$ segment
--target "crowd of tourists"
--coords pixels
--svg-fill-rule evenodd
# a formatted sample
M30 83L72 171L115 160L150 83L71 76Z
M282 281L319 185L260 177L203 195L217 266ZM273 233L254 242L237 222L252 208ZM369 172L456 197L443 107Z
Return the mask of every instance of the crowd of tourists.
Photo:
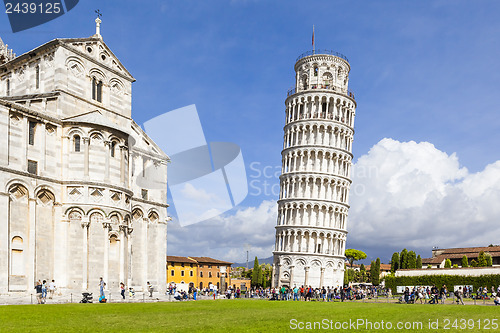
M494 300L494 305L500 305L500 284L496 291L492 285L491 289L491 293L489 296L487 287L478 287L475 297L473 294L473 290L471 286L459 286L459 288L452 293L448 290L447 286L443 284L439 289L435 284L431 287L420 286L416 286L411 289L406 287L403 294L399 300L400 303L414 304L418 302L422 304L426 303L429 304L445 304L446 299L452 297L455 299L456 303L464 305L463 298L469 298L482 299L486 300L490 298Z
M52 299L56 290L56 287L55 280L50 281L52 282L47 283L47 280L43 280L43 282L39 279L36 283L34 288L36 292L36 296L38 304L45 304L47 299L47 294L49 294L49 299Z

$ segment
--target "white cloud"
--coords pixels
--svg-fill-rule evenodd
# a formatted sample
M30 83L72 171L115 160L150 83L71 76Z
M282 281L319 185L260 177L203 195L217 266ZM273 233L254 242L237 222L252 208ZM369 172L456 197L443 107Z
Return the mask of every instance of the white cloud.
M277 214L277 206L275 201L264 201L257 207L251 207L240 209L230 215L221 215L204 222L182 227L175 221L169 224L168 235L168 254L186 256L208 256L223 260L241 262L246 261L246 244L250 245L250 259L253 263L253 257L266 258L271 256L274 248L275 229Z
M396 249L409 248L427 250L423 255L428 255L432 246L447 247L474 246L484 246L496 241L500 232L500 171L500 161L487 166L484 170L475 174L470 174L466 168L460 166L456 154L447 155L429 143L401 142L390 139L383 139L373 147L367 154L360 157L353 169L353 182L350 200L351 207L348 228L349 232L348 241L351 247L364 247L380 251L387 248Z
M348 229L348 247L358 248L367 252L370 260L379 257L387 263L392 252L406 248L415 250L424 257L429 257L432 246L446 247L481 246L499 242L500 229L500 161L487 165L483 171L471 174L466 168L460 165L456 154L449 155L427 142L401 142L391 139L383 139L371 148L368 153L360 157L353 168ZM169 224L169 255L180 255L210 256L224 260L242 262L246 260L246 244L251 244L250 261L256 255L260 258L271 257L274 246L277 209L275 201L263 201L259 206L240 209L231 215L222 215L207 221L182 228L176 222Z

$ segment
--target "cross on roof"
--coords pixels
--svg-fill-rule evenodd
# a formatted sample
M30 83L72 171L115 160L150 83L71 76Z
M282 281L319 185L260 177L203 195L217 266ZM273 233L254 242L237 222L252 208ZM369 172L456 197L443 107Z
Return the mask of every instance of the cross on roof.
M102 14L99 9L94 11L96 12L94 13L96 13L99 18L100 16L101 18Z

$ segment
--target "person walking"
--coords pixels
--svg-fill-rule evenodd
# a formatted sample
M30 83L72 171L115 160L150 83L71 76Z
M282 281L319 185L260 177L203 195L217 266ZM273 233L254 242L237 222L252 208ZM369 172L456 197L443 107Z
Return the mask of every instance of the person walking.
M457 296L457 301L456 299L457 304L460 304L465 305L463 301L463 296L462 287L459 287L459 288L455 293L456 298Z
M120 282L120 289L121 295L123 300L125 300L125 286L123 282Z
M35 288L34 288L36 291L36 296L38 304L42 304L42 284L39 279L36 283Z
M154 288L153 287L148 280L147 285L147 290L149 293L149 297L152 297L153 295Z
M43 280L42 287L42 303L44 304L46 303L47 291L47 285L46 280Z
M445 304L445 299L446 301L448 291L446 285L443 284L443 285L440 291L441 299L441 304Z
M48 286L49 290L49 299L52 299L54 295L56 289L55 280L53 279L49 284Z
M100 277L99 285L100 291L100 297L101 297L105 298L104 289L104 288L106 284L103 279L104 278Z
M293 291L293 301L299 301L299 295L298 297L299 290L297 286L294 286Z

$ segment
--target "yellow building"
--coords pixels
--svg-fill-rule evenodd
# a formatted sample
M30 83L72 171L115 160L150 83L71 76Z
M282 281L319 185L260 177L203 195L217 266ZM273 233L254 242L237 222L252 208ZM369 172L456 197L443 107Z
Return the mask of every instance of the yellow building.
M209 287L210 284L216 285L218 290L220 290L224 279L224 286L223 290L227 290L230 285L231 287L231 278L230 276L232 263L219 260L208 257L188 257L197 261L198 271L197 288L202 289Z
M186 284L188 286L192 284L192 286L197 286L197 261L187 257L175 256L167 256L167 285L174 283L178 285Z
M208 257L193 257L167 256L167 285L174 283L182 289L185 289L191 285L201 289L207 288L211 284L217 286L218 290L221 290L222 283L224 283L224 291L231 285L231 278L230 276L232 263L219 260Z

